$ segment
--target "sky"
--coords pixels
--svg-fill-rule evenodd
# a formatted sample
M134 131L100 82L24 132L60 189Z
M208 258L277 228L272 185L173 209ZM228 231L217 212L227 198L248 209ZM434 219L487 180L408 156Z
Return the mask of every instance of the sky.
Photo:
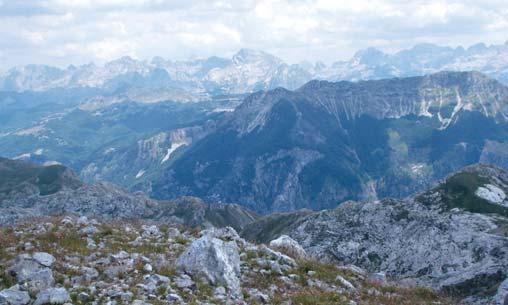
M508 40L508 0L502 0L352 0L139 0L0 0L0 69L32 63L65 66L69 64L99 63L125 56L141 59L149 59L156 56L177 60L216 55L228 58L241 48L250 48L269 52L290 63L322 61L326 63L347 59L360 49L372 46L390 52L410 47L418 43L432 43L451 46L467 46L480 42L488 44L501 44Z

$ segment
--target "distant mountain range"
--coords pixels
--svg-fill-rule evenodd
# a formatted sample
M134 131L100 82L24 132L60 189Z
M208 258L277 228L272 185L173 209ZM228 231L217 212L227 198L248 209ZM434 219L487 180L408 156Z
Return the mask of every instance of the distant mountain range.
M184 61L176 61L166 60L160 57L142 61L125 57L106 63L103 67L92 64L80 66L70 66L64 69L42 65L30 65L13 68L0 76L0 90L9 91L41 91L57 88L66 88L87 87L104 89L110 92L123 92L132 97L142 97L149 100L157 100L163 97L169 99L190 101L203 99L220 94L236 94L283 87L289 89L295 89L313 79L334 81L343 80L355 81L360 80L415 76L428 74L446 70L453 71L479 71L508 84L508 44L487 46L483 44L478 44L465 49L461 47L454 48L437 46L432 44L419 44L410 49L390 54L371 48L359 51L348 61L340 61L327 66L320 62L314 63L288 64L273 55L260 51L242 49L230 59L216 57Z

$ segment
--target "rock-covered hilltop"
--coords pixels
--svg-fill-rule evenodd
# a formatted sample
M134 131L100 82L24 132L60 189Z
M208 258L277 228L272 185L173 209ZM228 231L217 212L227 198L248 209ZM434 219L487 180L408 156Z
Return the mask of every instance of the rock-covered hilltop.
M324 81L313 81L294 91L280 88L250 95L235 111L219 122L213 131L190 146L151 183L152 195L157 198L169 198L180 195L194 195L211 201L236 202L262 213L307 208L317 210L331 208L346 200L360 200L393 197L402 198L426 188L434 182L463 167L480 161L501 166L506 165L507 153L503 148L508 141L508 87L477 72L443 72L427 76L371 81L333 83Z
M387 280L384 274L371 274L356 266L340 266L325 264L303 257L302 249L288 237L281 238L271 243L270 247L253 244L244 240L230 227L203 231L181 227L121 221L105 222L87 218L60 217L35 219L0 232L0 305L83 304L133 304L137 305L162 304L290 304L298 305L315 304L329 305L334 304L453 304L455 303L426 288L403 286ZM278 251L286 251L290 256Z
M462 304L506 304L508 291L508 174L498 168L476 164L450 176L430 190L403 200L386 199L381 201L359 202L347 202L339 205L336 209L313 213L289 213L268 216L247 226L242 235L248 238L266 242L282 234L286 234L298 241L309 254L327 261L344 264L354 264L372 272L385 272L389 276L405 282L429 286L463 300ZM279 227L280 222L287 224Z
M12 224L19 220L26 218L51 215L72 214L86 216L99 216L106 219L147 219L170 223L194 226L211 227L231 226L240 230L245 224L257 219L258 215L250 210L234 204L210 205L195 197L183 197L170 201L161 201L153 200L140 193L131 193L119 187L109 183L103 182L92 184L86 184L79 180L71 170L61 165L41 166L18 160L12 160L0 158L0 226Z

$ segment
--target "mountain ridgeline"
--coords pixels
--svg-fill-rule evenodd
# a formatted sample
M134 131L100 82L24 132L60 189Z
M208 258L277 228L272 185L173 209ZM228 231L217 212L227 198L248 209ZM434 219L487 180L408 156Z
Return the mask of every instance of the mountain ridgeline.
M62 68L41 65L29 65L13 68L0 75L0 90L13 91L44 91L57 88L93 88L137 98L151 100L163 98L178 100L192 101L219 94L244 93L281 87L296 89L312 79L318 79L334 81L345 80L354 81L370 79L417 76L444 71L479 71L508 84L508 43L488 46L480 43L466 49L461 46L454 48L422 43L390 55L374 48L359 50L348 60L335 62L331 64L303 62L298 64L289 64L277 57L262 51L242 49L230 58L213 57L181 61L167 60L157 56L150 60L139 60L128 57L124 57L108 62L103 67L92 64Z
M19 160L0 158L0 227L33 217L53 215L71 214L89 216L96 216L106 219L136 219L157 221L193 227L220 227L228 225L240 230L244 225L257 219L258 215L254 212L237 205L210 205L197 198L191 197L183 197L170 201L158 201L150 199L139 193L132 194L126 190L112 184L103 182L92 184L83 183L73 171L61 165L54 165L42 166Z
M263 213L308 208L316 210L334 207L345 200L362 200L389 197L403 197L420 190L437 180L466 165L479 162L505 165L508 154L503 148L508 139L508 87L477 72L442 72L428 76L374 81L342 82L311 81L294 92L281 88L253 93L232 113L219 120L213 131L186 149L150 186L151 194L159 199L183 195L193 195L215 202L236 202Z

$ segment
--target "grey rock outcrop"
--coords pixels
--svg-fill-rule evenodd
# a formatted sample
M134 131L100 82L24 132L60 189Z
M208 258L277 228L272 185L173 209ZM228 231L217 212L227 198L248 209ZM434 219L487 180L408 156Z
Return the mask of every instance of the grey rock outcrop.
M300 243L307 252L318 259L363 267L370 273L382 272L391 278L407 280L411 279L417 284L430 286L473 303L491 302L494 297L485 295L497 290L496 304L501 304L504 297L508 275L508 240L506 228L508 213L506 202L494 202L484 198L491 198L476 191L485 185L495 186L496 194L508 194L508 173L491 166L479 165L466 168L451 176L429 191L404 200L387 199L382 201L358 202L346 202L334 209L304 216L283 231ZM371 274L372 281L382 283L387 281L381 273L374 277Z
M229 292L233 298L241 298L240 275L240 259L238 245L233 241L225 241L215 237L210 234L205 234L204 236L194 241L182 255L177 259L177 267L182 271L198 279L207 281L214 285L223 285L228 288Z
M306 252L297 241L286 235L281 235L278 239L273 240L269 243L270 247L282 252L292 257L302 259L307 258L307 254Z

